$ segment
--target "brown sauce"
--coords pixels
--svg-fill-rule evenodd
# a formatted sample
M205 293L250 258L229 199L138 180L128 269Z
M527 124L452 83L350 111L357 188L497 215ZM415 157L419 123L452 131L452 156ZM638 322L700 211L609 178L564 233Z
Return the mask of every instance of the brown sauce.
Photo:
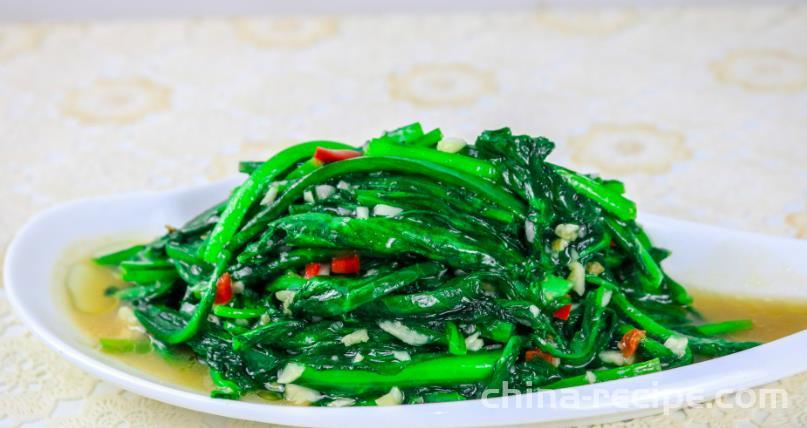
M768 342L807 329L807 300L796 300L776 298L737 296L694 289L689 291L694 298L694 306L708 322L715 322L742 319L750 319L754 325L753 329L729 335L728 338L735 340Z

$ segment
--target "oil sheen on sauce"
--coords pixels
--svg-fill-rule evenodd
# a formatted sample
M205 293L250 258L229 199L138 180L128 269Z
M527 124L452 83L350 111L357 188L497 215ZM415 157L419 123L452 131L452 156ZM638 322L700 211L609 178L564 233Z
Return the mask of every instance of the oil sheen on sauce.
M126 285L112 270L95 264L91 257L113 250L125 247L131 240L116 242L110 240L103 245L88 243L81 243L67 251L57 272L63 278L56 278L57 294L63 297L68 315L73 321L83 341L93 348L99 349L98 342L100 338L133 338L142 337L143 333L137 326L130 323L115 298L104 295L109 287ZM179 386L205 394L214 388L206 368L197 362L189 355L180 355L175 358L167 359L154 352L146 353L125 353L105 354L118 362L163 383Z
M57 294L64 297L66 310L74 322L79 332L89 345L97 348L99 338L125 338L143 334L119 313L120 308L117 300L104 294L110 286L121 286L125 283L110 269L95 265L92 261L92 256L123 248L133 240L106 241L102 246L98 241L80 244L66 253L61 268L56 270L62 278L56 278ZM730 339L768 342L807 329L807 300L797 301L780 299L737 296L697 290L689 290L695 299L694 305L707 321L712 322L740 319L751 319L754 324L754 329L730 335ZM190 355L167 360L154 352L140 354L107 354L112 358L150 377L165 383L179 386L206 394L214 387L206 368L193 360ZM261 400L256 397L245 397L251 401Z

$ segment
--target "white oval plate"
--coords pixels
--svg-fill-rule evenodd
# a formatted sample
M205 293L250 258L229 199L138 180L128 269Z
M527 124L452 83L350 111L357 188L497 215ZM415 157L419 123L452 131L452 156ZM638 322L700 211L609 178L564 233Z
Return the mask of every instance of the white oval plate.
M178 406L228 417L281 424L306 426L403 427L491 426L536 423L559 425L611 421L660 412L665 407L710 399L718 394L764 384L807 370L807 359L802 355L807 346L807 330L744 352L655 374L552 392L548 391L497 399L389 407L335 408L300 407L221 400L155 379L123 365L92 348L72 326L65 309L54 295L54 267L65 249L77 241L95 237L148 232L158 235L165 224L180 224L202 210L225 198L240 178L234 177L225 181L197 187L157 193L144 193L82 200L58 206L36 216L17 235L7 252L4 278L9 299L20 317L48 346L88 372L138 394ZM640 219L656 243L673 251L673 256L664 263L666 269L683 283L718 291L764 296L807 298L807 242L756 235L647 215Z

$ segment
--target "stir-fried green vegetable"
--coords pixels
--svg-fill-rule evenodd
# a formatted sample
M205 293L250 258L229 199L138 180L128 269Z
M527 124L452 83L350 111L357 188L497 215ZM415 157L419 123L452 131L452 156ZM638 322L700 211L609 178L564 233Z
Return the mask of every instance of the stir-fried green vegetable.
M99 257L97 263L117 270L131 286L110 292L131 307L151 340L102 339L101 348L110 352L173 352L187 349L209 368L217 397L236 398L248 392L316 405L377 405L461 400L501 394L502 389L559 388L635 376L691 363L695 355L720 356L757 345L718 337L752 327L746 319L705 325L693 318L687 291L664 273L660 262L669 253L655 246L636 221L636 205L625 197L622 183L576 172L545 161L555 145L547 139L512 135L509 129L483 132L473 146L444 139L440 129L425 132L417 122L374 138L361 149L330 141L308 142L286 149L265 162L242 162L238 168L250 177L226 200L152 242Z

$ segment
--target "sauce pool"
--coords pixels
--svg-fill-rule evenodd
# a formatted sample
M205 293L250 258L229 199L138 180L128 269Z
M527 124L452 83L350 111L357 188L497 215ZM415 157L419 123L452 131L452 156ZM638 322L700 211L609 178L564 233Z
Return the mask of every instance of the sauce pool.
M738 341L752 341L767 342L796 333L807 328L807 300L797 300L777 298L738 296L694 289L689 290L694 299L693 307L709 322L715 322L742 319L750 319L754 325L752 329L725 336Z
M126 284L111 269L96 265L92 260L93 256L124 247L134 239L117 242L108 241L104 244L84 242L66 252L57 271L57 296L64 298L67 313L74 323L80 336L91 348L100 349L99 338L131 338L144 337L142 331L127 321L125 316L119 315L120 307L118 300L105 294L109 287L122 286ZM141 353L104 353L118 362L163 383L179 386L206 394L215 387L206 367L194 360L191 355L179 355L175 358L167 359L155 352Z

